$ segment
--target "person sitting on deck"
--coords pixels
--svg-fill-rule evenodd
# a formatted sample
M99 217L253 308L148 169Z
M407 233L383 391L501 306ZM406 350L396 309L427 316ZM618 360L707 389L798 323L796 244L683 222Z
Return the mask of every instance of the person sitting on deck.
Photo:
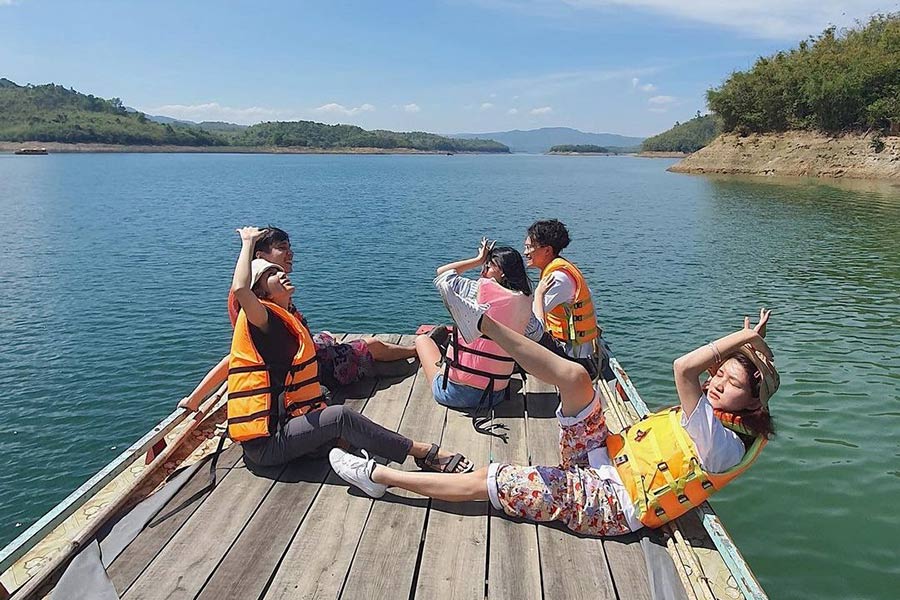
M328 332L321 332L313 335L319 367L320 379L330 391L356 382L366 377L380 374L379 363L403 360L416 356L416 347L390 343L371 337L340 343ZM263 234L257 242L253 252L254 258L261 258L277 265L287 274L291 274L294 256L288 234L279 228L270 226L263 230ZM190 394L179 402L179 406L195 411L204 398L217 389L226 380L229 356L225 356L218 364L213 367ZM240 309L233 293L229 292L228 303L229 317L233 327ZM304 316L292 302L289 309L308 330L308 325Z
M581 362L593 377L601 374L607 382L615 378L608 365L608 351L601 337L602 331L598 325L591 291L581 271L572 263L559 255L570 243L569 232L563 223L555 219L535 221L528 229L524 244L524 254L528 267L541 269L540 281L535 291L533 303L534 314L541 320L547 333L544 345L553 350L553 342L562 346L566 355Z
M438 499L454 502L486 500L509 515L537 521L561 521L573 532L591 535L619 535L645 527L658 527L688 511L740 474L751 464L774 431L768 408L768 400L780 385L771 351L762 338L771 312L762 309L759 323L752 329L747 318L742 329L690 352L674 361L674 377L680 405L651 415L615 435L608 432L603 411L602 396L584 369L498 323L489 315L489 305L478 305L455 295L444 298L463 336L473 341L483 334L497 343L529 372L559 388L560 464L552 467L493 464L468 475L435 475L397 471L334 448L329 457L336 474L375 497L381 497L390 485ZM701 385L701 375L708 370L713 375Z
M241 442L245 458L251 465L264 467L282 464L311 453L326 445L340 441L396 462L402 462L411 454L423 468L441 472L465 473L473 467L462 455L442 452L437 445L414 441L379 425L364 416L341 405L327 406L321 391L314 345L308 330L289 309L294 288L286 272L276 264L252 256L254 244L265 232L254 227L238 229L242 243L231 289L240 306L234 330L228 373L228 434L234 441Z
M507 398L509 380L514 370L514 361L495 343L483 337L470 343L454 334L450 335L443 371L440 366L441 352L439 346L447 342L447 329L439 326L429 334L418 336L415 344L418 356L428 381L432 382L433 396L438 403L453 408L491 407ZM495 308L495 318L509 327L534 339L540 339L544 330L531 311L531 284L527 277L521 253L510 247L494 247L493 243L483 237L476 257L439 266L434 284L440 289L446 289L473 301L491 303ZM461 277L461 273L475 267L481 267L480 277L476 280Z

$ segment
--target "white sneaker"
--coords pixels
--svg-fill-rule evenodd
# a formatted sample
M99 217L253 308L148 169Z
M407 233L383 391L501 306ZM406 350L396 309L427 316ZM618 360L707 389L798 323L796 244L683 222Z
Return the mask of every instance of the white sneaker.
M481 318L490 308L490 304L480 304L464 298L452 291L448 285L439 285L438 287L445 305L450 313L458 331L467 342L471 343L481 336L478 326Z
M339 448L333 448L329 453L329 461L335 473L347 482L357 487L373 498L381 498L385 493L388 486L372 482L371 475L376 463L369 456L367 452L362 451L366 458L359 457Z

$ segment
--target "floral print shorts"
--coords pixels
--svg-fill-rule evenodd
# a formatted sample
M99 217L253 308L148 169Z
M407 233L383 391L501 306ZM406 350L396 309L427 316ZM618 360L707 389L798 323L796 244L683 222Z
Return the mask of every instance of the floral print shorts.
M572 531L586 535L607 536L621 535L631 531L611 481L588 465L588 452L604 446L608 433L599 398L595 397L594 402L576 417L568 418L560 416L560 443L561 465L552 467L540 466L523 466L492 464L489 470L489 489L493 504L509 515L536 521L561 521Z
M355 340L345 343L339 343L329 332L320 332L313 335L319 369L320 380L326 387L330 388L352 384L373 373L373 358L365 341L361 340Z

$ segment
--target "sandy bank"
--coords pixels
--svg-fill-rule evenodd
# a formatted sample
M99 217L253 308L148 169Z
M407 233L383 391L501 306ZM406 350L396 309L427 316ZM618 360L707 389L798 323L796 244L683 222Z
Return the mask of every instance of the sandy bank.
M618 156L631 155L627 153L601 152L561 152L553 151L551 152L546 152L545 155L560 156Z
M900 178L900 137L881 137L884 147L877 153L872 135L848 134L835 137L813 132L796 131L776 134L755 134L744 137L733 134L722 134L710 144L669 168L672 172L704 174L728 174L846 178Z
M683 158L690 155L689 153L673 151L642 151L637 154L638 157L645 158Z
M49 153L237 153L260 154L449 154L445 151L429 151L401 148L390 149L372 148L329 148L289 147L197 146L153 145L125 145L81 143L35 142L16 142L0 141L0 152L13 152L22 148L46 148Z

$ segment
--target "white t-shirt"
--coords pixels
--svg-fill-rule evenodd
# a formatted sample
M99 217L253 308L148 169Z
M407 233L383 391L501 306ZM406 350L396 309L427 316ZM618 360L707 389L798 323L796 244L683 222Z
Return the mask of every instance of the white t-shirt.
M479 281L460 276L453 268L435 277L433 284L437 287L441 284L447 284L451 290L458 295L477 303L479 287ZM542 323L532 314L524 332L525 336L535 341L539 341L543 335L544 329Z
M574 279L562 270L556 270L549 275L550 283L543 299L545 314L561 304L566 303L570 304L574 302L576 290L576 284ZM568 341L565 345L566 353L575 358L590 358L594 352L592 343L576 344Z
M739 463L744 456L745 446L737 434L726 428L714 414L706 394L703 394L691 415L682 415L682 424L696 446L701 465L707 471L715 473L726 471ZM601 477L611 482L630 528L635 531L644 526L636 517L633 503L615 467L612 463L607 449L603 447L594 449L588 453L588 461L591 467L596 470ZM566 417L561 414L561 405L557 410L557 417L562 425L572 425L592 414L596 402L603 403L602 394L598 393L590 405L574 417Z

